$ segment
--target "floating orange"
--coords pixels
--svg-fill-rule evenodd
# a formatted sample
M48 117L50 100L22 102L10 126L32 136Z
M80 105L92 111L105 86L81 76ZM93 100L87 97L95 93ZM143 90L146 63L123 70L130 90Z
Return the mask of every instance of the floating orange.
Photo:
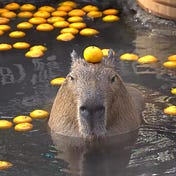
M30 47L30 44L26 42L17 42L13 44L13 47L17 49L25 49Z
M48 18L47 21L49 23L54 23L60 21L65 21L65 19L64 18L59 16L57 16L53 17L55 16Z
M32 24L28 22L22 22L18 24L17 23L17 28L20 29L29 29L33 27L33 24Z
M140 57L138 60L139 63L142 64L148 64L155 63L159 60L157 58L151 55L145 55L147 56Z
M40 119L49 117L49 113L47 111L39 109L37 109L35 110L30 113L30 117L38 119Z
M44 11L51 12L55 11L55 8L51 6L42 6L37 10Z
M85 28L80 31L80 35L86 36L90 36L94 35L99 34L99 33L100 32L95 29L89 28Z
M172 55L168 57L168 60L171 61L176 61L176 55Z
M109 50L111 49L104 48L106 49L102 49L103 55L103 56L107 57L109 54ZM115 52L113 50L113 55L115 55Z
M23 11L32 11L36 9L36 7L34 5L30 4L23 4L22 6L21 4L20 10Z
M119 20L120 18L118 16L112 15L108 15L104 17L101 19L105 22L114 22Z
M4 17L0 17L0 25L9 23L10 20L9 19Z
M63 6L72 6L70 7L75 8L77 5L78 4L72 1L65 1L63 2L62 2L58 5Z
M11 10L16 10L20 8L20 5L17 3L14 2L10 3L6 5L5 6L6 9Z
M21 123L30 122L32 121L32 118L28 116L22 115L18 116L17 116L13 118L13 122L17 124Z
M103 11L103 14L106 15L115 15L119 13L120 12L116 9L107 9Z
M17 15L18 17L23 18L31 18L33 16L32 12L26 11L22 11L24 12L19 12Z
M163 63L163 66L167 68L174 69L176 68L176 61L167 61Z
M21 31L14 31L10 33L9 32L9 37L16 38L21 38L25 36L26 35L25 32Z
M40 11L42 10L36 12L32 15L35 17L47 18L50 17L50 13L46 11Z
M0 14L2 14L4 12L10 11L9 10L4 8L0 8Z
M31 58L35 58L42 57L44 54L42 50L38 49L33 49L25 53L25 56Z
M44 52L48 49L44 46L42 45L35 45L31 47L30 50L40 50Z
M58 11L51 12L53 13L50 15L54 16L58 16L62 17L67 16L67 12L65 11L58 10Z
M46 23L46 19L41 17L32 17L34 18L30 18L29 21L30 23L35 24L39 24Z
M62 33L69 33L76 34L80 31L78 29L74 28L73 28L67 27L69 28L64 28L59 32Z
M3 17L8 18L15 18L16 17L16 13L11 11L6 11L8 12L4 12L0 15Z
M69 23L66 21L59 21L57 22L56 22L52 25L55 27L60 28L64 28L69 26Z
M6 51L12 49L12 46L9 44L4 43L0 43L0 51Z
M33 127L34 126L30 123L26 122L22 123L20 123L16 125L15 125L14 129L16 130L14 131L23 132L28 131L32 129Z
M171 93L176 95L176 88L172 88L171 91Z
M0 30L5 31L7 31L11 29L12 28L8 25L3 24L5 25L0 25Z
M0 164L0 170L4 170L9 168L13 166L13 164L9 162L5 161L2 161L1 159Z
M0 30L0 36L4 34L4 31Z
M74 22L76 23L72 23L68 26L70 27L78 29L81 29L86 27L86 23L82 22Z
M77 16L72 16L74 17L69 17L67 20L67 21L72 23L76 22L80 22L83 21L83 17Z
M50 81L50 84L54 86L58 86L63 84L66 79L62 77L58 77L60 78L56 78Z
M87 13L87 16L91 18L98 18L102 16L102 12L98 11L91 11Z
M13 126L12 122L11 122L7 120L0 120L0 129L8 129L12 127Z
M72 10L73 8L71 6L65 5L61 5L63 6L60 6L56 9L59 11L66 11L67 12Z
M176 115L176 106L172 105L172 106L167 107L164 109L164 113L171 115Z
M94 11L98 11L99 10L97 6L91 5L87 5L83 7L82 10L84 10L86 12Z
M130 61L134 61L138 60L139 57L135 54L131 53L124 53L126 54L122 54L120 57L121 60Z
M69 41L75 38L73 34L71 33L63 33L59 35L58 35L56 39L62 41Z
M41 24L39 24L36 28L37 30L42 31L50 31L54 29L54 28L51 24L45 23Z
M71 10L68 14L70 16L84 16L85 14L85 12L83 10L79 9L75 9Z

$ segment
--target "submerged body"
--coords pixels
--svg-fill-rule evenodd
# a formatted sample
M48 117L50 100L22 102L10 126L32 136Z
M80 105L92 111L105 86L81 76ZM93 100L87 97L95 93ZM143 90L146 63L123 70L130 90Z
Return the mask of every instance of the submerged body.
M53 132L57 133L64 136L77 137L85 139L92 139L123 134L128 132L133 131L139 127L141 120L140 115L143 105L143 99L141 93L136 89L132 87L125 85L116 70L115 60L110 54L108 58L104 58L100 63L92 64L94 63L89 63L84 60L77 57L76 53L72 53L73 60L70 73L67 75L66 80L60 88L55 99L51 112L49 122L49 126Z

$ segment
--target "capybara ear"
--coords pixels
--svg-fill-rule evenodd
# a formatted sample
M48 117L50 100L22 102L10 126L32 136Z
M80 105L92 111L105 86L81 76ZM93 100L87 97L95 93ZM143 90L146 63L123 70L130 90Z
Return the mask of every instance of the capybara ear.
M108 59L112 59L114 57L114 53L113 49L109 49L108 54Z
M73 50L70 55L72 60L72 62L73 62L78 59L79 59L77 52L74 50Z
M103 58L103 61L106 66L114 69L115 71L117 68L117 59L114 54L115 52L114 53L113 49L109 49L108 54L108 56Z

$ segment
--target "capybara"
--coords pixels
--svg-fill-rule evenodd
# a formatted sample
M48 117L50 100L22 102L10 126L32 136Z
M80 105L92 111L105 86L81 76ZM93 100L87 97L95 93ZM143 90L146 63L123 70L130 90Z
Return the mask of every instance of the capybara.
M79 137L85 139L94 139L98 138L123 134L135 130L139 127L141 120L141 111L143 104L143 98L139 90L124 84L117 72L117 68L116 62L117 58L114 58L111 49L107 58L103 58L100 63L88 63L83 59L78 57L78 56L74 50L71 55L72 59L71 71L67 76L65 82L61 86L58 92L53 105L52 108L49 120L49 126L52 132L54 132L64 136L75 137Z

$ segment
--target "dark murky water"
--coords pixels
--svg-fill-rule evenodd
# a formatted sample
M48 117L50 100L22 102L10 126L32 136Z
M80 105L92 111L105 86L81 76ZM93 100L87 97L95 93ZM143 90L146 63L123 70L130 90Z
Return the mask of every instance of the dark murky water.
M176 175L176 118L163 114L163 108L170 104L176 104L176 97L170 94L170 89L176 86L176 71L163 68L161 63L166 60L169 55L175 54L176 48L176 37L159 35L149 29L143 29L140 25L135 22L132 24L138 26L136 30L129 24L125 22L126 17L121 13L121 22L105 25L100 20L93 22L89 21L89 26L96 27L102 32L96 37L85 37L77 36L74 41L64 43L56 40L55 38L58 33L58 29L52 32L38 32L33 30L29 30L24 40L29 42L33 45L38 44L44 44L49 49L41 59L31 59L23 57L26 51L13 50L6 52L0 52L0 118L12 119L15 116L24 114L26 115L34 109L45 109L49 111L58 88L50 86L50 80L56 77L64 77L68 73L70 64L70 52L74 49L81 55L84 48L89 45L97 45L102 48L113 48L117 53L117 60L120 53L134 52L141 56L147 54L153 54L161 60L157 64L141 66L135 63L119 62L119 72L125 81L133 84L141 89L146 98L146 106L143 115L144 121L140 128L136 144L134 136L122 137L125 141L126 147L119 145L100 147L96 146L84 149L81 151L71 149L70 145L62 139L58 140L52 139L47 129L47 121L34 120L34 128L32 131L23 133L16 132L12 129L3 131L0 131L0 160L6 160L11 162L15 165L8 170L0 171L0 176L13 176L17 175L26 176L58 176L71 174L72 175L97 176L101 175L112 176L121 176L125 175L130 176L154 176L167 175L172 176ZM5 35L0 37L0 42L14 43L16 40ZM59 152L63 146L67 149L64 154ZM68 159L71 164L71 172L67 161ZM11 23L14 27L17 22L17 20Z

